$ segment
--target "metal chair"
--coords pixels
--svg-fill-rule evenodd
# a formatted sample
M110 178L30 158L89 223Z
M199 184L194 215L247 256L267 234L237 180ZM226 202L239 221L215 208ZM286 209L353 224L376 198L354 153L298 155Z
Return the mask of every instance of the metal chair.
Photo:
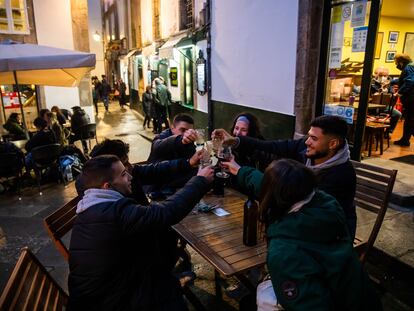
M33 162L39 191L39 194L42 195L40 183L42 176L42 171L47 168L58 168L58 159L60 155L61 151L61 144L50 144L48 145L40 146L32 149L31 153L32 153ZM62 181L64 181L63 176L59 169Z
M23 249L0 298L0 310L65 310L68 300L68 296L65 292L50 275L46 269L26 246Z
M22 169L24 165L23 159L16 153L2 153L4 154L0 154L0 177L6 178L6 180L12 177L16 178L17 182L17 187L19 198L20 200L21 190L21 185Z

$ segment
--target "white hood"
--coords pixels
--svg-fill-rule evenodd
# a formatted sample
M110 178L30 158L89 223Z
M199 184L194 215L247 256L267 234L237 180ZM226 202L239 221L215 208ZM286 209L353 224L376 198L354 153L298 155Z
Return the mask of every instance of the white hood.
M122 194L116 191L108 189L91 188L85 191L82 199L78 203L76 212L77 214L81 213L90 207L97 204L105 202L112 202L117 201L125 197Z

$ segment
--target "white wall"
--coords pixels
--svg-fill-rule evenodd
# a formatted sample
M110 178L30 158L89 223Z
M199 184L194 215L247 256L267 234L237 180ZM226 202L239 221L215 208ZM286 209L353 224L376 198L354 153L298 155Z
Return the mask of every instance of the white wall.
M101 40L103 40L102 35L102 24L101 11L100 0L88 0L88 16L89 38L89 42L90 52L96 54L96 64L95 69L91 71L91 76L96 76L101 77L101 75L105 74L104 66L103 45L103 41L96 41L92 38L96 31L101 35Z
M70 0L33 0L34 12L38 44L67 49L74 49L73 38ZM71 109L71 107L80 105L79 91L77 87L51 87L45 86L44 88L46 103L46 108L50 109L53 105L57 105L61 108ZM93 123L94 121L94 115L92 106L88 107L83 107L90 116Z
M144 46L152 42L153 37L152 28L152 1L150 0L141 0L141 24L142 40L143 46Z
M244 0L212 0L212 99L225 102L276 112L293 115L294 111L294 94L297 32L298 16L298 0L285 1L281 0L262 0L258 1Z
M167 39L172 35L178 32L179 11L178 0L161 0L160 25L161 23L161 37Z

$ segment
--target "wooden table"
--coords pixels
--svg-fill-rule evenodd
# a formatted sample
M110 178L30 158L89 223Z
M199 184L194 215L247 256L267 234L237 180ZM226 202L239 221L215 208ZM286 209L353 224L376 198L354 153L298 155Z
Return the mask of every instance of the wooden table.
M216 295L217 299L221 300L221 289L219 283L219 277L218 273L227 277L235 275L247 286L245 278L242 273L252 268L264 265L266 262L267 249L266 244L262 239L258 238L258 245L251 247L245 246L242 241L243 229L243 206L247 197L234 190L226 188L224 197L218 197L211 194L208 194L202 199L208 203L213 203L218 204L231 214L220 217L211 212L205 213L191 213L183 220L178 224L173 227L181 237L214 267L216 272Z

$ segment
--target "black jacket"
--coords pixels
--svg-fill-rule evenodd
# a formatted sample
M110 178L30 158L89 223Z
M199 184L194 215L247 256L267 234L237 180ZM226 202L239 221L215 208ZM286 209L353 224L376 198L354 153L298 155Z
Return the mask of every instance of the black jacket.
M164 250L162 246L162 235L168 227L177 223L185 217L208 190L209 186L205 178L197 176L191 179L185 187L162 203L152 203L148 206L137 205L133 200L126 198L113 202L104 202L90 207L78 215L72 231L69 261L70 271L68 284L70 297L68 310L143 310L147 311L166 310L183 310L182 306L174 308L174 304L182 299L178 282L171 274L170 266L165 263Z
M47 129L46 129L36 133L26 144L25 147L26 151L29 152L34 148L50 144L54 144L58 142L54 132L51 131Z
M149 162L153 163L165 160L179 159L180 158L189 159L195 152L195 145L191 143L189 144L182 144L182 135L173 135L171 129L167 129L155 137L152 143L151 150L148 160Z
M73 114L71 118L71 130L76 134L79 128L90 123L90 119L89 117L84 110L76 110Z
M355 171L350 161L331 167L314 171L316 175L318 184L318 188L333 196L339 203L343 209L347 218L352 237L355 233L356 221L356 215L354 199L356 188L356 176ZM246 137L240 137L240 143L237 149L239 152L249 154L255 151L262 151L268 154L269 159L291 158L305 164L307 159L306 154L306 147L304 139L296 140L284 140L264 141Z
M186 159L176 159L178 160L164 161L153 164L144 164L134 165L131 173L132 177L132 194L130 198L134 199L138 204L145 205L149 204L148 200L143 189L143 185L148 185L157 184L161 181L167 183L176 177L178 173L185 173L191 170L191 167ZM75 185L78 195L83 196L84 191L81 179L77 178Z

